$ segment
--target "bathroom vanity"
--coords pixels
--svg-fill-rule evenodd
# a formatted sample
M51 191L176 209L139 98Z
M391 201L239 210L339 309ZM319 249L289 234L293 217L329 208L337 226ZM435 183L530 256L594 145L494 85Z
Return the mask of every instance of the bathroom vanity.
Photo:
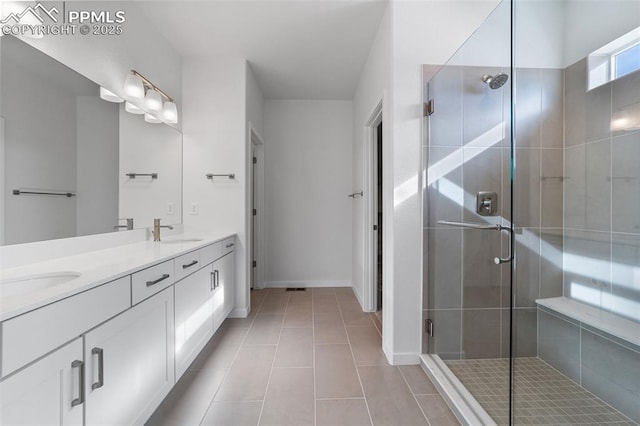
M226 234L179 234L159 242L145 241L91 251L2 270L0 295L0 424L143 424L157 407L234 308L235 236Z

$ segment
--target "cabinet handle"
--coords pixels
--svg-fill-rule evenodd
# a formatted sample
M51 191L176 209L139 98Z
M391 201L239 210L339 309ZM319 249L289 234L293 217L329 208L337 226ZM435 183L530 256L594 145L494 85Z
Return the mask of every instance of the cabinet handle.
M151 281L147 281L146 284L147 287L149 287L159 283L170 277L170 275L168 274L163 274L161 277Z
M215 271L210 273L211 282L210 289L211 291L215 290Z
M234 246L234 243L229 243L231 244L228 244L224 247L229 248L230 248Z
M104 385L103 377L104 373L104 357L102 348L94 347L91 351L92 356L94 355L98 355L98 381L91 385L92 390L100 388Z
M188 264L183 264L182 267L184 269L186 269L199 263L198 262L197 260L196 260L194 260Z
M214 289L218 288L219 284L219 272L218 270L214 270Z
M71 406L74 407L78 405L83 404L85 400L84 389L84 362L80 360L74 360L71 365L72 368L79 368L79 393L78 398L73 399L71 402Z

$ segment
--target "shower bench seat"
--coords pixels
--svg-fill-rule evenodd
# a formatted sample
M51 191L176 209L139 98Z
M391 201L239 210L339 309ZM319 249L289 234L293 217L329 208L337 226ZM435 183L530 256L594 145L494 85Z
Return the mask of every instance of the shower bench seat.
M606 311L596 307L565 297L557 297L535 300L538 305L550 311L557 313L613 336L637 346L640 346L640 323Z

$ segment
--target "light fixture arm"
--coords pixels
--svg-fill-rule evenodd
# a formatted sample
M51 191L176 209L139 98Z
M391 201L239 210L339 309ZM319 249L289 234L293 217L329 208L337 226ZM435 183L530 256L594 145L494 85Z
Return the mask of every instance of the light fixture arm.
M147 86L147 88L150 88L158 92L170 102L174 102L173 98L171 97L165 92L157 86L151 82L151 81L135 70L132 69L131 72L134 75L138 76L143 82L143 84Z

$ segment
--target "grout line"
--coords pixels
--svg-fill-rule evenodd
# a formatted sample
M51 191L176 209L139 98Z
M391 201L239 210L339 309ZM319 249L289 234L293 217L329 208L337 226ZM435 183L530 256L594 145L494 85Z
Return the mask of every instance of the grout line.
M431 423L427 415L418 401L416 396L413 391L409 385L408 381L405 376L402 370L399 366L394 367L397 368L404 382L417 405L423 415L423 416L427 422L428 425L431 426Z
M312 355L313 377L313 388L314 410L314 426L317 425L317 400L316 377L316 358L315 325L315 317L313 305L313 291L311 294L311 320L312 342Z
M239 345L229 366L225 371L224 376L216 390L212 396L210 401L199 423L201 425L208 413L214 401L217 394L227 378L232 368L238 357L239 353L251 330L252 329L257 317L257 312L261 307L264 302L264 297L257 308L256 313L251 321L251 323L246 330L243 338Z
M362 381L356 361L349 335L347 332L347 328L345 324L344 319L342 312L342 309L338 303L338 309L347 338L348 345L351 353L355 369L364 399L368 415L372 426L374 424L371 413L362 382ZM337 303L337 296L336 301Z
M276 350L275 350L271 368L269 374L269 376L265 390L265 393L263 398L257 425L259 425L262 418L263 413L268 391L276 362L279 345L282 334L283 327L284 323L284 319L285 319L290 297L287 294L287 301L285 307L285 311L280 325L280 329L276 345Z

